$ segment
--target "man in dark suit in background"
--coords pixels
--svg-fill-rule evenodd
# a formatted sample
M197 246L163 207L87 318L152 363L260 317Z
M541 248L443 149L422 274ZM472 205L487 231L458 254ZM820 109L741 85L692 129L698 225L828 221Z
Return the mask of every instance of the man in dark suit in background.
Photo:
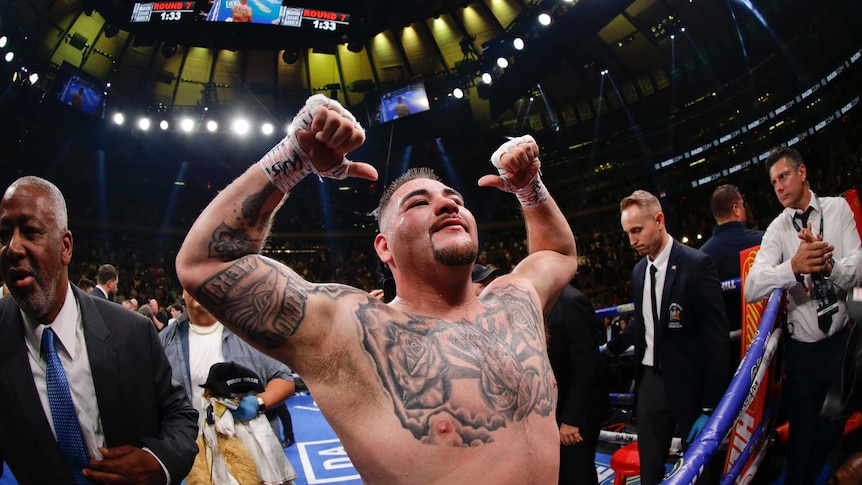
M71 285L67 274L73 248L65 200L56 186L39 177L24 177L14 182L6 191L0 204L0 272L13 297L0 300L0 460L5 460L20 483L59 484L88 483L178 483L188 474L196 454L197 415L181 387L171 382L171 370L153 325L145 318L99 298L90 297Z
M113 265L107 264L102 264L98 269L96 278L97 284L91 293L94 297L95 296L112 301L113 296L118 287L119 274L117 269ZM137 311L137 307L133 310Z
M556 416L560 431L560 466L559 485L598 484L598 479L595 464L596 449L602 424L610 414L611 408L607 385L607 373L600 355L596 352L603 329L596 316L594 307L584 294L570 285L565 288L546 317L549 359L558 384L558 401Z
M664 214L657 198L646 191L638 190L621 201L621 225L631 244L644 258L637 263L632 275L635 310L629 329L607 345L607 351L617 356L633 343L635 347L636 409L642 484L651 485L660 483L665 473L665 463L675 431L691 442L704 425L724 394L728 376L729 331L718 277L712 260L706 254L676 242L666 231Z
M701 251L710 256L715 264L718 276L721 282L741 277L739 252L760 244L763 236L763 231L748 229L745 224L747 220L747 206L736 186L725 184L715 188L711 198L711 210L717 225L713 231L712 237L701 247ZM726 313L730 330L741 330L742 320L741 281L737 291L728 291L723 293ZM739 363L741 354L739 342L731 350L731 358L728 368L731 376Z

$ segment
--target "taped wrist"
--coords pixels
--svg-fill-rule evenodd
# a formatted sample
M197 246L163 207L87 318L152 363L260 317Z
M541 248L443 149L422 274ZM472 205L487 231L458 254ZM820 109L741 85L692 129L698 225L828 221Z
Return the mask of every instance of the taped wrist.
M310 97L291 123L288 129L288 135L257 162L272 183L280 190L286 194L309 173L314 173L321 177L340 179L346 178L350 161L345 156L341 163L330 169L322 172L316 170L307 154L301 148L296 133L300 130L306 130L310 129L315 110L321 106L325 106L336 111L353 122L355 126L361 130L362 128L353 115L336 101L329 99L320 94Z
M523 208L535 207L540 205L546 201L549 197L549 193L546 187L542 181L538 172L524 187L514 190L513 192L517 197L520 203Z
M549 197L549 193L546 188L541 179L539 173L524 186L520 188L514 186L508 176L508 172L502 168L501 157L511 149L522 143L535 142L534 138L528 134L523 136L514 138L504 143L492 154L491 161L493 165L497 168L498 172L504 183L504 190L515 194L520 202L521 206L525 208L538 206L545 202Z

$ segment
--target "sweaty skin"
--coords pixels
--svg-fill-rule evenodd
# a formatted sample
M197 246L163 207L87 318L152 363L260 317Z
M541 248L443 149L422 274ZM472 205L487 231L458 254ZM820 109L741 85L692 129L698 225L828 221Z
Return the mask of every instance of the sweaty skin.
M543 196L541 202L520 211L526 224L530 255L476 296L469 276L478 250L478 227L461 194L427 174L415 173L385 196L373 248L382 262L389 266L398 287L396 298L387 304L358 289L334 283L318 284L308 282L286 265L259 254L273 218L305 163L312 163L315 172L325 174L340 167L343 175L375 180L378 172L367 163L344 163L344 155L361 144L365 136L353 118L332 102L299 119L303 127L294 133L308 161L292 153L291 164L266 156L218 194L192 226L177 258L177 273L184 287L219 320L257 348L287 364L304 378L325 418L333 428L365 483L386 485L476 483L548 485L557 481L559 458L559 433L553 413L556 403L556 386L546 353L542 315L577 270L576 246L569 224L553 200ZM500 171L514 187L524 187L538 174L538 146L533 142L512 144L500 158ZM478 185L505 189L504 178L487 174Z

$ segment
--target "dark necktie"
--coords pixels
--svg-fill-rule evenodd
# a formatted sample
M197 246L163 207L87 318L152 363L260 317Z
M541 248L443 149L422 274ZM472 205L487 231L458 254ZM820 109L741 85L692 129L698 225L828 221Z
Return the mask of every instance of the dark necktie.
M67 378L55 347L55 332L50 328L46 328L43 333L41 344L47 360L46 375L48 399L57 439L65 461L71 472L75 482L79 484L87 484L91 483L82 475L81 470L90 464L84 447L81 430L77 418L68 383Z
M652 314L654 322L654 329L657 329L659 324L659 316L656 299L656 279L657 267L654 265L650 265L650 274L651 292L650 296L651 298ZM657 334L657 330L655 333Z
M653 325L653 365L656 369L660 369L660 365L657 351L658 347L659 319L659 315L656 297L656 276L657 270L656 266L651 264L649 267L650 279L650 296L652 309Z
M797 229L798 231L808 226L808 222L810 214L813 210L813 206L809 206L804 212L798 212L794 214L793 218L800 221L800 225Z

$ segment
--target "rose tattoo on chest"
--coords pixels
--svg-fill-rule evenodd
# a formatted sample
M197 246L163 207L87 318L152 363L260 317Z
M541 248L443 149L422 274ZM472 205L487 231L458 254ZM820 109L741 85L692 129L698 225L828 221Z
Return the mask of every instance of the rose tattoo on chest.
M510 285L500 288L500 293L484 299L486 310L473 321L450 322L416 315L408 315L404 321L396 321L373 305L364 305L356 312L363 326L363 344L375 366L384 388L391 398L401 424L423 443L435 443L432 424L442 419L453 426L457 437L454 441L458 445L473 446L494 441L490 432L524 419L532 413L547 417L553 410L556 398L552 382L552 373L545 351L541 312L526 292Z

